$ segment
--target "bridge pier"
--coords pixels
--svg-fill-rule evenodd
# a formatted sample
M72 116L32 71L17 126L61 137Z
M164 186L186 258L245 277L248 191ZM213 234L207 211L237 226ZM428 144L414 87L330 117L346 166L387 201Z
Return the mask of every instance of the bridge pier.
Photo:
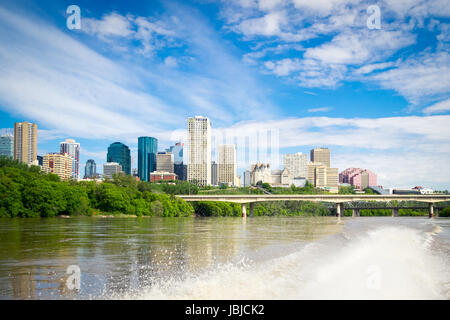
M246 208L246 203L242 203L242 218L246 218L247 217Z
M392 217L399 217L399 210L398 208L394 208L390 210L392 210Z
M360 209L352 209L352 217L360 217Z
M429 218L433 218L434 216L434 205L433 203L429 203Z
M249 205L249 213L250 217L253 217L254 215L254 204L252 201Z
M336 208L337 212L337 216L340 217L342 217L344 213L344 207L343 203L337 203L337 207Z
M435 209L435 217L439 217L439 209L437 206Z

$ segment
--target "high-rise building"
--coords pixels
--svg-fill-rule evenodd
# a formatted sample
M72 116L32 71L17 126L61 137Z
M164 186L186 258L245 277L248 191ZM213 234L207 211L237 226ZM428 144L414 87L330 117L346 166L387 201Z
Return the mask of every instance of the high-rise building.
M156 171L161 172L174 173L174 157L172 153L168 152L158 152L156 156L157 158L156 162L157 166L157 167Z
M299 153L293 154L285 154L284 157L284 168L288 170L292 176L293 178L300 177L306 178L307 176L307 165L308 163L307 154L302 154L300 151Z
M186 181L187 179L187 165L186 165L182 163L180 164L174 164L174 173L178 176L178 180Z
M243 186L245 187L249 187L251 184L251 179L250 179L251 177L250 172L249 170L245 170L243 174Z
M15 159L28 164L32 164L37 162L37 125L27 122L17 122L14 126L14 159Z
M111 144L108 148L107 158L107 162L115 162L121 165L123 173L130 175L131 173L131 158L130 151L129 147L124 144L119 142L116 142Z
M43 156L43 163L42 170L47 173L57 174L62 180L68 180L73 178L72 173L72 163L73 165L72 157L66 153L65 154L55 153L50 153Z
M331 168L327 167L321 163L310 162L308 165L308 171L307 180L314 185L314 187L330 190L328 191L332 192L338 192L338 168Z
M310 151L310 161L316 163L320 163L327 167L331 167L330 154L330 149L326 148L315 148Z
M339 175L339 183L347 183L361 190L366 188L370 186L377 186L377 175L371 171L367 169L355 168L349 168L342 171Z
M60 143L60 153L63 154L67 154L71 157L73 162L72 165L72 176L74 179L78 179L80 175L79 169L80 151L80 144L75 142L75 140L71 139L66 139L65 141Z
M13 134L9 134L5 133L0 136L0 156L4 156L12 158L14 158L14 138Z
M218 185L218 164L214 161L212 161L211 166L211 185L215 185L214 186Z
M112 179L114 174L124 173L123 172L122 167L119 163L115 162L107 162L109 163L104 163L103 168L103 177L106 179Z
M195 182L199 185L211 185L211 126L210 121L207 117L197 116L195 117L188 118L188 181Z
M96 169L96 162L92 159L88 159L85 166L85 172L84 179L91 179L96 177L97 176Z
M39 166L43 166L43 156L39 156L38 154L37 159L37 161Z
M231 186L235 185L236 181L236 150L235 145L231 144L226 144L218 146L218 185L225 184Z
M158 139L151 137L138 137L138 175L141 181L150 181L150 173L157 170L157 161L156 157L158 146Z
M176 143L174 143L176 144L165 151L170 152L174 155L174 164L182 164L183 162L183 150L184 144L180 142Z

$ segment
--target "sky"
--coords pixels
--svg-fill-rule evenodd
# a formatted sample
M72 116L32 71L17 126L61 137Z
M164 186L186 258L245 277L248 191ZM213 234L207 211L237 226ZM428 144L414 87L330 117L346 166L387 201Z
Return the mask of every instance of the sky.
M349 167L367 168L378 174L378 183L386 187L413 187L419 185L440 190L450 189L450 7L445 0L416 1L406 0L361 1L347 0L264 0L120 1L0 0L0 128L12 128L17 120L38 123L38 155L59 151L59 142L71 137L81 144L81 173L87 159L94 159L100 172L109 144L119 141L130 146L133 162L132 167L136 167L137 141L138 136L152 136L158 139L160 152L179 141L185 141L187 118L198 115L209 117L213 128L213 144L236 143L239 173L257 161L269 162L275 168L281 166L283 153L307 152L314 147L331 148L331 165L341 171ZM67 21L74 12L66 10L71 4L80 7L80 29L69 28ZM244 152L247 142L251 152Z

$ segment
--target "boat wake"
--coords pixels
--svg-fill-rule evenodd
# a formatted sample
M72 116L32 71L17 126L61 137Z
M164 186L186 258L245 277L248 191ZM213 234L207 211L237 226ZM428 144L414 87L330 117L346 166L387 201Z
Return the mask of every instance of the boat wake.
M290 299L449 299L448 282L449 277L446 257L435 255L431 249L435 236L441 232L440 226L430 231L421 230L407 226L379 226L365 230L344 230L345 234L336 234L315 242L310 243L295 252L282 257L260 262L253 262L244 259L238 263L232 263L217 265L194 275L189 275L182 279L154 279L151 287L137 289L123 294L109 296L116 299Z

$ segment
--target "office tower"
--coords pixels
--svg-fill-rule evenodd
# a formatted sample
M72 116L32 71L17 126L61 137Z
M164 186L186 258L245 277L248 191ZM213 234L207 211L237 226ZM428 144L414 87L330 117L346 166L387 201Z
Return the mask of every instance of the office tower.
M285 154L284 157L284 168L287 169L292 176L293 178L300 177L306 178L307 176L307 166L308 162L307 158L307 154L302 154L301 152L294 154Z
M249 187L251 184L250 176L251 178L250 172L249 170L245 170L243 174L243 186L245 187Z
M338 168L331 168L327 167L321 163L317 163L309 162L308 165L308 171L307 180L316 187L329 190L331 192L338 192Z
M174 173L177 175L178 179L183 181L187 180L187 165L186 165L182 163L180 164L174 164Z
M211 185L218 185L218 164L214 161L212 161L211 166Z
M158 139L151 137L138 137L138 175L141 181L150 181L150 173L156 171L157 167L156 163L157 161L156 156L158 148Z
M106 179L112 179L113 177L113 175L123 173L123 171L122 167L119 163L115 162L108 162L103 165L103 177Z
M50 153L43 156L43 163L42 170L47 173L57 174L62 180L68 180L72 178L72 168L73 160L71 156L66 153L65 154L55 153Z
M220 145L218 149L218 184L225 184L229 186L235 185L236 181L236 150L235 145L231 144L225 145Z
M75 140L71 139L66 139L65 141L60 143L60 153L63 154L67 154L71 157L73 161L72 166L72 176L75 180L79 178L79 171L80 149L80 144L75 142Z
M182 164L183 162L183 150L184 144L180 142L176 143L174 143L176 144L165 151L171 152L174 156L174 164Z
M157 171L159 172L174 173L174 157L172 153L168 152L158 152L156 156L157 158L156 162L157 166L156 172Z
M84 178L87 179L95 178L97 176L96 169L96 162L92 159L88 159L85 166L85 173Z
M203 186L211 184L211 126L210 121L207 117L197 116L192 118L188 118L188 181L196 183Z
M11 134L5 133L0 136L0 156L4 156L12 158L14 158L14 138L13 134Z
M115 142L108 147L107 160L107 162L115 162L121 165L123 173L130 175L131 173L131 160L130 151L129 147L119 142Z
M371 171L367 169L355 168L349 168L342 171L339 175L339 183L347 183L361 190L366 188L370 186L377 186L377 175Z
M310 151L310 161L313 162L318 163L322 163L324 166L329 167L331 166L330 155L330 149L326 148L315 148Z
M37 162L37 125L27 122L17 122L14 126L14 159L15 159L28 164L32 164Z
M175 143L175 145L166 150L174 155L174 172L177 176L179 181L180 180L187 180L187 165L184 164L183 155L183 151L184 143L178 142L179 143Z
M39 166L43 166L43 156L39 156L38 154L37 159L37 161Z

